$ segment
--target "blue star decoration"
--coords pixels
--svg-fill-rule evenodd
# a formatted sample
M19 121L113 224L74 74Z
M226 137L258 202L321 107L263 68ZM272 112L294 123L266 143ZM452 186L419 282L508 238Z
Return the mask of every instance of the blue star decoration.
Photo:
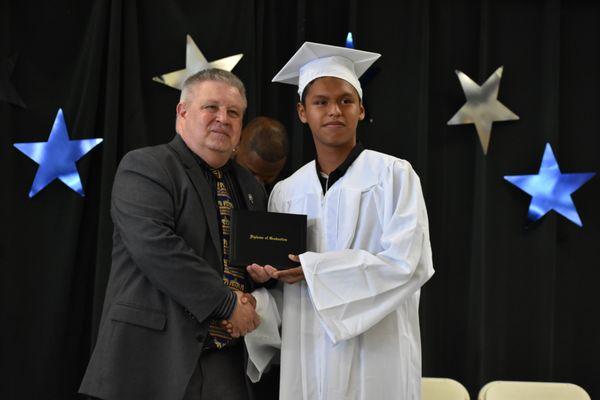
M379 73L380 69L378 65L376 65L371 67L360 77L360 81L362 85L367 85L370 80ZM349 31L346 36L345 43L346 48L354 49L355 47L354 42L353 35L351 31ZM365 105L365 120L370 123L374 123L374 117L370 113L371 107L368 107L366 101L368 100L363 100L363 104Z
M347 34L345 46L347 48L355 49L354 48L353 36L351 32L348 32Z
M64 118L62 109L59 109L47 142L19 143L13 144L17 149L39 164L29 195L30 199L55 179L58 178L70 188L82 196L84 196L81 180L77 169L76 162L96 146L104 140L100 138L77 140L70 140Z
M547 142L539 171L537 175L519 175L503 176L506 180L532 196L528 212L528 219L532 221L538 220L551 210L555 211L581 227L582 223L571 197L571 194L579 188L595 175L595 173L561 173L560 169L553 152L550 144Z

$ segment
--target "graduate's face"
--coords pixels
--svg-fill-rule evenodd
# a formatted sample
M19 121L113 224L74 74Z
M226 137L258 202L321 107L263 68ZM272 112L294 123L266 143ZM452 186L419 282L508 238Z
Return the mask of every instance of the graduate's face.
M353 147L356 143L356 130L358 121L364 119L365 111L355 88L345 80L333 77L321 77L312 82L306 95L304 104L298 103L297 109L301 121L308 124L312 132L317 150L322 146L338 148Z
M240 139L243 116L245 109L245 102L238 89L224 82L216 81L203 81L193 86L189 94L177 107L178 119L177 123L178 131L188 146L197 154L206 160L205 156L211 154L229 157Z

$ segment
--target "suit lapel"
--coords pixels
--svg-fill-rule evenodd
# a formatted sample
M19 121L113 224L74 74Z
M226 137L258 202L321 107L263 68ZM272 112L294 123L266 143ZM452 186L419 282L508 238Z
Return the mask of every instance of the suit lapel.
M263 196L257 189L260 189L259 184L253 181L256 179L246 171L238 164L234 161L233 166L235 176L242 192L244 202L248 210L257 210L264 211Z
M266 197L266 193L261 184L257 182L255 178L247 170L240 166L237 162L232 162L233 169L233 173L239 185L244 202L247 210L253 210L266 211L266 206L265 201ZM248 275L246 271L244 271L246 278L247 288L250 292L256 289L256 285L252 279Z
M168 145L177 153L185 168L186 172L196 191L199 197L205 213L209 231L215 247L216 248L220 258L222 258L222 249L217 217L215 202L212 189L206 179L200 166L179 135L177 134L173 140Z

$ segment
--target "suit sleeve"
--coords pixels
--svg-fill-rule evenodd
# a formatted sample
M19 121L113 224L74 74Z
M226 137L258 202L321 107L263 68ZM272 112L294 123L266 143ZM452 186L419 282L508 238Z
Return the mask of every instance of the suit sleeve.
M299 255L315 310L324 328L334 343L354 337L365 332L400 306L407 298L416 294L433 273L426 209L418 177L410 167L395 163L389 170L383 182L381 211L373 211L371 215L362 215L361 218L381 219L382 228L380 243L381 251L373 253L360 249L345 249L322 253L309 252Z
M123 159L116 174L112 196L111 213L116 232L120 236L129 255L135 264L154 286L192 313L199 322L205 320L227 300L232 293L223 283L222 276L210 265L176 233L175 227L176 205L173 194L177 188L171 175L153 154L147 151L135 151L127 154Z

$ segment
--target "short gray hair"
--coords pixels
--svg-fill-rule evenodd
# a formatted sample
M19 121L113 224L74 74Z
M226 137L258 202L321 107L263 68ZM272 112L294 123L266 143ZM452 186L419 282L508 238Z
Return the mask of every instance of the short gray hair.
M202 70L188 77L183 84L181 94L180 101L184 101L188 99L190 88L205 81L214 81L223 82L238 89L243 99L245 106L247 106L246 91L243 83L236 75L231 72L214 68Z

